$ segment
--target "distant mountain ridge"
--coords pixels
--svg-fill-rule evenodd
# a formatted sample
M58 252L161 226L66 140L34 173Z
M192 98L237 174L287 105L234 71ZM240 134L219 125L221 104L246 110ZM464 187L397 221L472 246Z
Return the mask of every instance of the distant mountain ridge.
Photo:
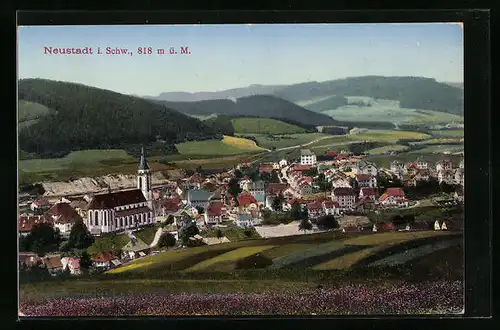
M155 97L144 97L149 99L176 102L181 100L185 102L229 99L260 95L271 95L292 102L296 102L323 97L365 96L377 99L399 100L401 107L413 109L433 110L463 115L463 84L447 83L439 82L432 78L416 77L361 76L320 82L314 81L288 85L256 85L216 92L184 93L186 92L162 93Z

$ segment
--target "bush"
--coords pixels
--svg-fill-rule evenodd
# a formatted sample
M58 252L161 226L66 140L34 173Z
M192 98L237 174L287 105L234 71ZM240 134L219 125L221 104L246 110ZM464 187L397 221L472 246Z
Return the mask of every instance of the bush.
M174 236L172 234L168 233L163 233L160 237L159 241L158 242L158 247L162 248L163 247L171 247L175 246L176 242L176 240Z

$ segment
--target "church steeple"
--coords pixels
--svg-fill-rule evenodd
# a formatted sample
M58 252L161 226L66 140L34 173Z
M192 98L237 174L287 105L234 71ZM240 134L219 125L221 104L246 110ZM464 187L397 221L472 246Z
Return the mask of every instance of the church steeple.
M149 166L148 166L146 158L144 154L144 148L142 145L141 150L141 156L139 166L139 170L140 170L144 171L149 170Z

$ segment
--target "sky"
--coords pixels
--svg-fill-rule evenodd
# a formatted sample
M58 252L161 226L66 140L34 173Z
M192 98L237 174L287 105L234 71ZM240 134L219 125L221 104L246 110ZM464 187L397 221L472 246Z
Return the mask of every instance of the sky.
M22 26L18 28L18 78L41 78L81 83L126 94L155 96L163 92L183 91L188 92L215 91L248 86L253 84L270 85L292 84L310 81L324 81L364 75L403 76L423 76L446 82L463 82L463 64L462 27L456 24L378 24L279 24L235 25L171 25L155 26L151 25L81 26ZM92 48L93 55L68 55L47 53L46 47L59 48ZM128 49L125 55L106 55L106 47ZM152 47L152 54L138 54L138 47ZM188 47L190 54L181 54L181 47ZM174 47L177 55L169 55L169 47ZM165 55L157 54L157 49L165 49ZM96 54L98 46L103 54Z

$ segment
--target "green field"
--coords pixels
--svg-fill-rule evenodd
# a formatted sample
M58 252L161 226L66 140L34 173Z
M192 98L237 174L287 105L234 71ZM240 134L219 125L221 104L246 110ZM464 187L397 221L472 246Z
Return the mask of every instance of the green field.
M339 232L334 233L330 232L318 234L304 235L264 239L255 239L166 252L132 261L126 265L106 272L112 274L139 273L146 277L151 273L158 274L164 271L185 271L190 273L223 272L228 272L243 268L248 270L263 269L273 269L285 267L302 268L311 268L325 269L329 268L340 269L346 269L362 259L376 252L415 240L451 235L451 232L444 232L427 231L423 232L402 232L355 234L343 234ZM343 264L345 268L338 268Z
M463 138L464 136L464 130L462 129L459 129L455 130L433 130L429 132L435 137L440 137L459 138Z
M396 145L391 145L375 148L368 151L368 154L372 155L383 154L389 153L394 151L396 152L400 152L405 151L410 148L407 146L400 145L394 144Z
M370 107L362 107L349 105L330 110L323 111L322 113L326 114L337 120L344 122L354 121L369 122L391 122L399 124L408 123L433 123L442 122L447 123L455 121L458 122L463 122L463 117L442 112L427 110L418 110L414 109L400 108L399 101L389 100L374 99L366 97L354 97L348 97L349 102L358 101L369 102L373 105Z
M437 154L450 153L464 152L464 146L463 144L459 144L455 145L445 144L447 145L433 145L420 149L409 152L411 154L426 154L433 153Z
M241 138L229 137L225 136L223 140L215 140L195 141L185 142L175 145L181 155L207 155L220 156L235 155L263 151L261 147L255 145L253 141Z
M246 134L250 133L259 134L263 134L267 133L274 134L283 134L304 133L306 130L303 128L293 125L277 120L265 118L236 118L231 120L235 133Z
M262 134L246 134L244 135L255 137L258 145L264 148L271 149L274 147L278 149L283 148L294 146L299 146L324 137L327 137L328 135L321 133L302 133L300 134L276 135L270 136Z
M427 140L416 142L414 143L417 145L431 145L450 144L457 144L461 143L461 139L459 138L432 138Z

